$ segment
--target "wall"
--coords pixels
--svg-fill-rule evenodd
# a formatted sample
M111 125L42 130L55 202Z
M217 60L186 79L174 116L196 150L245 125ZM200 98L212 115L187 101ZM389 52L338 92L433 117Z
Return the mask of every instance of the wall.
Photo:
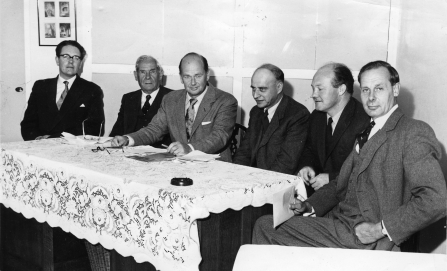
M447 156L446 152L447 144L447 79L446 75L447 65L447 19L445 15L447 11L447 2L442 0L424 1L410 0L412 1L402 1L402 13L401 32L398 46L397 69L400 73L403 91L398 100L406 114L426 122L433 128L442 147L442 153L441 166L446 177L447 175ZM446 220L444 219L422 232L422 250L427 251L433 250L437 253L446 253L446 243L445 239L446 233Z
M25 58L24 54L25 50L24 45L24 10L22 1L8 0L2 0L0 4L0 27L1 31L0 48L0 82L1 84L0 105L1 118L0 123L0 142L4 142L21 140L20 127L20 123L26 102L26 91L16 92L15 90L18 86L25 90Z

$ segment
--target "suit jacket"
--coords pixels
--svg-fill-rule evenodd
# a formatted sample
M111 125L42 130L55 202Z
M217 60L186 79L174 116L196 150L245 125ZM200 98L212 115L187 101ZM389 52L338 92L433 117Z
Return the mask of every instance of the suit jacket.
M309 121L309 131L303 153L301 157L298 169L299 170L306 166L312 167L316 174L325 173L329 173L329 180L333 180L338 174L343 163L351 152L354 143L356 139L356 135L364 130L368 125L370 121L370 117L365 112L361 103L351 97L341 114L333 133L332 141L326 154L326 139L327 113L322 111L314 110L311 115Z
M237 151L234 158L234 163L242 165L253 166L264 169L289 174L294 174L297 169L298 163L307 137L309 112L306 107L284 94L278 106L267 129L261 139L259 134L262 126L263 110L255 106L251 109L248 130Z
M383 220L386 229L393 242L386 237L377 241L376 249L391 250L395 245L399 245L413 234L422 229L446 215L446 200L447 196L445 180L438 161L441 155L441 148L431 127L424 122L407 118L398 108L389 118L383 127L365 143L359 155L354 148L342 167L339 176L334 180L314 193L308 200L315 209L317 216L322 216L328 212L334 207L332 214L339 216L344 215L338 204L344 200L347 192L351 188L350 178L351 174L357 188L355 192L363 221L377 223ZM357 171L353 172L355 158L361 158L360 163L357 167Z
M21 123L21 132L24 140L34 140L37 136L49 135L52 137L59 137L63 131L76 135L83 135L82 122L85 120L84 124L85 134L92 135L99 135L102 122L101 135L104 131L104 114L103 93L100 87L93 83L76 76L76 77L65 98L60 110L58 110L56 103L57 83L58 77L49 79L39 80L35 82L28 103L24 118Z
M236 119L237 111L237 100L230 94L216 88L208 83L208 89L198 109L193 125L189 143L187 139L185 119L185 112L186 90L182 90L174 91L166 95L162 101L159 111L147 126L134 133L128 135L134 139L136 145L149 145L160 140L165 134L169 134L173 142L179 141L184 144L191 144L195 150L199 150L206 153L213 154L220 153L222 161L231 161L231 154L228 148L229 144L229 140L233 130Z
M114 137L112 136L128 134L134 132L138 130L142 127L137 127L138 118L142 117L141 103L142 90L137 90L123 95L120 108L117 119L109 136ZM147 125L153 118L156 114L161 104L163 97L167 94L173 90L160 86L159 91L156 97L153 101L147 113L144 118L143 123L143 127ZM167 135L162 141L164 144L169 145L170 141L169 135Z

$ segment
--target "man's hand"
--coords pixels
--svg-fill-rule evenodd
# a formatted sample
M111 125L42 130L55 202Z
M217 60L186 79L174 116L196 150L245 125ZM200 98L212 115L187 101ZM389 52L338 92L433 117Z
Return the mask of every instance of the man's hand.
M315 191L319 189L325 185L329 183L329 174L327 173L323 173L316 176L316 177L311 179L309 182L309 183Z
M39 136L34 139L37 140L46 139L50 137L50 135L42 135L44 136Z
M129 142L129 141L128 137L124 136L116 136L112 139L111 143L111 146L114 147L118 147L127 146Z
M309 181L313 178L315 177L315 171L310 167L306 166L301 169L298 174L299 177L303 178L304 181L306 185L309 185Z
M368 244L373 243L382 238L385 236L382 232L381 222L375 224L373 223L368 222L364 222L359 224L355 227L355 233L359 240L364 244Z
M188 144L184 144L179 142L174 142L170 144L167 149L168 152L173 154L177 156L182 156L187 154L191 152L192 150Z
M312 207L309 202L300 200L295 198L293 203L290 204L289 207L294 213L294 215L302 215L303 213L307 213L312 211Z

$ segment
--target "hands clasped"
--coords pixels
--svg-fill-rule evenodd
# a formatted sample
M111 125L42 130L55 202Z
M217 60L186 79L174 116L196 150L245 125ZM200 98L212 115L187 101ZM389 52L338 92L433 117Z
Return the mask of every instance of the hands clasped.
M303 178L304 181L306 185L311 185L314 190L317 190L329 183L329 174L325 173L320 174L316 176L315 177L316 174L314 170L310 167L306 166L301 169L298 174L299 177Z
M302 201L298 199L295 198L293 203L290 203L289 208L291 210L294 212L294 215L301 215L305 213L310 213L312 210L312 206L306 201Z

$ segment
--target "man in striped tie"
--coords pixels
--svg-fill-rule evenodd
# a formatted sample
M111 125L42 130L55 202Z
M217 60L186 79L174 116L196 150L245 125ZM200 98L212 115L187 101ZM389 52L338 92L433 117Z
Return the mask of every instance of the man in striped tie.
M189 53L182 58L179 65L180 77L185 89L171 92L164 97L158 112L149 124L138 131L124 136L115 136L112 142L113 146L149 145L160 140L164 135L169 134L173 142L168 146L167 151L178 156L184 155L194 150L198 150L210 154L220 154L223 161L232 161L228 143L236 120L237 110L237 100L230 94L215 87L208 81L210 75L206 58L196 53Z
M99 86L93 83L83 79L79 75L81 72L86 53L85 49L77 42L72 40L66 40L58 44L56 48L56 56L55 61L59 68L59 73L57 77L36 81L32 89L27 108L23 119L21 123L21 132L24 140L36 140L54 137L60 137L62 132L66 132L76 135L81 135L85 134L98 136L103 134L104 128L103 92Z

